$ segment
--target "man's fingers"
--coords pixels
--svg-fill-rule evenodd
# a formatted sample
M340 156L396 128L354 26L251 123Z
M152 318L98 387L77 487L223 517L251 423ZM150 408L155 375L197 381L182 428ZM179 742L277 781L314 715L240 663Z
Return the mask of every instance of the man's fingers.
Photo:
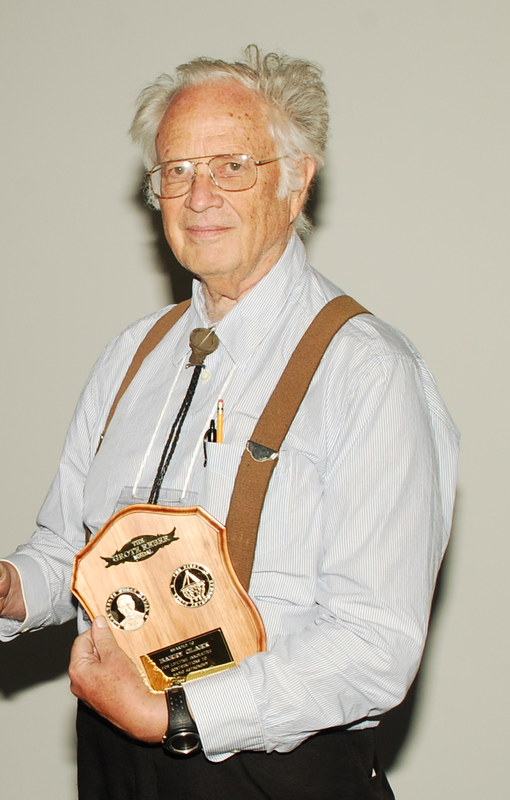
M76 638L72 647L69 667L68 672L70 680L70 687L73 694L83 700L81 687L84 673L88 675L91 669L95 670L100 663L100 659L93 641L91 630L88 630Z
M91 628L77 637L73 645L71 655L70 670L76 664L84 660L91 662L98 662L107 657L117 648L117 646L104 617L99 617L94 620Z
M75 664L84 660L91 661L97 661L99 660L90 629L76 638L73 645L71 653L71 667Z
M5 601L8 595L10 588L11 582L10 578L10 574L5 564L0 561L0 615L3 611L5 606Z
M11 581L10 576L10 572L6 563L0 561L0 597L4 597L8 592L10 587Z
M16 568L8 562L4 561L0 563L0 615L19 621L23 621L26 616L26 611L21 584L18 572Z

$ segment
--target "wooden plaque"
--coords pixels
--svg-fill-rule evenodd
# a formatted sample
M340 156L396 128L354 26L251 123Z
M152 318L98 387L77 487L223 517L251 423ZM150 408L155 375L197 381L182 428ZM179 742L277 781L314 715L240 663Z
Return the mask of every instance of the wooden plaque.
M123 509L113 516L75 559L71 589L90 617L105 615L119 645L136 664L143 666L152 687L159 692L176 681L190 680L234 665L247 656L265 649L266 643L264 627L257 609L238 579L229 557L225 527L201 508L178 508L149 505L134 505Z

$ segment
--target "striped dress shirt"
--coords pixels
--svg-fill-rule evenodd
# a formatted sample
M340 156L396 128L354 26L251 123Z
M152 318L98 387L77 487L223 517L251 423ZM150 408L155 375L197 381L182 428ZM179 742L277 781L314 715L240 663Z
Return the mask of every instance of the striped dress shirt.
M401 702L416 673L422 655L437 572L448 541L454 500L458 434L438 393L434 379L414 346L400 333L373 316L362 315L348 322L329 346L280 451L262 513L250 589L266 627L268 649L223 672L190 682L185 689L209 760L218 761L241 749L289 752L316 731L333 726L373 727L381 713ZM67 436L59 469L38 518L38 528L29 542L8 558L21 573L28 614L23 624L0 620L0 637L6 640L25 630L63 622L77 614L69 589L74 554L84 545L84 524L95 533L120 506L147 500L167 434L189 384L189 334L192 328L209 326L199 281L194 283L192 306L147 359L120 403L97 457L93 457L109 408L138 344L166 308L132 325L104 349L83 391ZM272 270L215 326L221 346L209 356L160 495L160 503L200 506L224 523L242 451L298 340L321 308L341 291L307 264L305 249L296 235ZM220 397L225 405L224 443L208 443L208 462L204 468L203 439ZM78 609L80 631L88 625Z

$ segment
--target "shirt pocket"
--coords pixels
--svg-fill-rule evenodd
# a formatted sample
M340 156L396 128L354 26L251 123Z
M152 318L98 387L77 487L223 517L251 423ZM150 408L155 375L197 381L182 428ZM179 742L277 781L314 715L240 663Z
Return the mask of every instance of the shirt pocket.
M227 516L235 480L243 452L243 445L207 442L206 446L207 456L207 464L204 468L202 490L200 494L200 505L220 522L224 524Z

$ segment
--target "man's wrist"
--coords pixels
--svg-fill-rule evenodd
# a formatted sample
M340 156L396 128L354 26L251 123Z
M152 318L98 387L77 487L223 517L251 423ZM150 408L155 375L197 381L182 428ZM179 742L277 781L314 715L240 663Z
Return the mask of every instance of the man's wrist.
M165 694L168 710L168 728L162 740L162 744L165 750L174 755L186 756L195 754L201 750L201 742L197 727L188 707L184 690L179 683L165 690Z

